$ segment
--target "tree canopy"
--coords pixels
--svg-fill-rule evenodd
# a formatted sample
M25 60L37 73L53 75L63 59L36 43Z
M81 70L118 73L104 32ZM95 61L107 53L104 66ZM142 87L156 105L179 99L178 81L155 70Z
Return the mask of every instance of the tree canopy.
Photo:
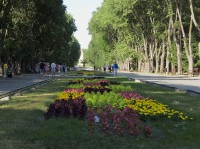
M76 30L75 22L72 16L67 13L65 4L64 6L62 0L22 0L13 1L15 0L2 0L0 6L0 58L0 62L8 62L19 63L24 71L26 70L26 67L33 67L34 64L40 61L46 61L60 63L64 63L68 65L75 65L79 58L80 54L80 46L78 42L73 35ZM73 55L73 58L70 57Z
M179 75L184 71L188 71L195 67L199 67L200 39L199 29L200 3L199 1L188 0L184 1L180 0L147 0L104 0L101 7L100 7L94 12L89 24L89 31L92 37L86 56L90 62L101 67L103 63L107 63L111 64L114 60L121 62L128 61L135 64L138 71L155 72L171 71L175 68Z

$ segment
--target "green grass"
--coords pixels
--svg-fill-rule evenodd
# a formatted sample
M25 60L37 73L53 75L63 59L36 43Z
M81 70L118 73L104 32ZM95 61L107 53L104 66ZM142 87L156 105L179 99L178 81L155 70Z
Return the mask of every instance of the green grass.
M33 92L27 93L20 97L15 96L9 101L0 101L0 149L43 149L86 149L124 149L128 148L141 149L200 149L200 140L199 142L200 134L200 97L194 97L190 96L185 93L177 93L172 90L167 89L154 85L138 83L133 82L121 77L115 78L111 77L108 79L121 81L126 85L131 85L135 91L146 97L148 96L161 102L169 105L169 107L181 111L194 118L194 120L181 122L166 119L162 119L155 121L148 121L153 127L153 133L150 138L121 136L109 136L96 132L93 134L88 134L86 123L83 121L72 118L68 119L62 118L53 118L49 120L45 120L43 115L50 103L52 103L56 98L59 92L63 90L66 86L66 79L56 79L56 80L38 88Z

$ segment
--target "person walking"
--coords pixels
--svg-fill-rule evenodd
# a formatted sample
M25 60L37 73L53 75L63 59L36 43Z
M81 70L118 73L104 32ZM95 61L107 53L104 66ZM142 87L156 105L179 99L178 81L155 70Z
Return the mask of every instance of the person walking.
M44 68L45 72L45 76L48 77L49 69L49 64L50 63L46 62Z
M118 71L119 67L117 63L115 62L113 66L114 68L114 75L117 76Z
M106 67L105 63L103 67L104 73L106 73Z
M41 62L40 65L40 75L43 76L45 66L44 62Z
M7 73L7 78L12 78L12 73L13 67L12 63L10 63L8 64Z
M51 62L51 67L52 77L56 76L55 75L56 68L56 64L53 62L52 64Z
M7 63L4 63L3 66L4 78L7 78L8 65Z
M108 69L111 74L112 70L111 65L109 65L108 68Z

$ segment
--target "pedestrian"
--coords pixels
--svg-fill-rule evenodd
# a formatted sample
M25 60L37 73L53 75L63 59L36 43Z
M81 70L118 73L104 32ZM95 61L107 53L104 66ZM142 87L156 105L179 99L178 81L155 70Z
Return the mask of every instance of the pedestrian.
M109 64L108 69L110 73L112 72L111 68L112 70L111 65L110 66Z
M49 63L47 61L44 66L45 74L46 78L48 76L49 68Z
M40 65L40 75L43 76L44 70L45 65L44 62L41 62Z
M62 67L63 72L66 73L66 64L63 64Z
M111 67L111 72L114 72L114 64L112 64Z
M11 62L8 66L7 71L7 78L12 78L12 68L13 70L12 66L13 67Z
M52 77L55 76L56 66L57 65L53 62L52 64L51 62L51 67Z
M113 66L114 66L114 75L117 76L118 71L119 67L117 63L115 62Z
M67 65L65 65L65 73L67 73L68 69Z
M105 63L103 67L104 73L106 72L106 67Z
M4 63L3 66L4 78L7 78L8 65L7 63Z

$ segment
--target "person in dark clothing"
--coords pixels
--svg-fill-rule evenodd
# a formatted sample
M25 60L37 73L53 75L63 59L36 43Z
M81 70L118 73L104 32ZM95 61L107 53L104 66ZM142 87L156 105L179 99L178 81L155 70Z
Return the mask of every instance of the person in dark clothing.
M7 72L7 76L8 78L12 78L12 68L13 67L9 66Z
M108 67L110 74L112 71L111 65L110 64Z
M43 76L44 70L45 65L44 62L41 62L40 65L40 72L41 76Z

